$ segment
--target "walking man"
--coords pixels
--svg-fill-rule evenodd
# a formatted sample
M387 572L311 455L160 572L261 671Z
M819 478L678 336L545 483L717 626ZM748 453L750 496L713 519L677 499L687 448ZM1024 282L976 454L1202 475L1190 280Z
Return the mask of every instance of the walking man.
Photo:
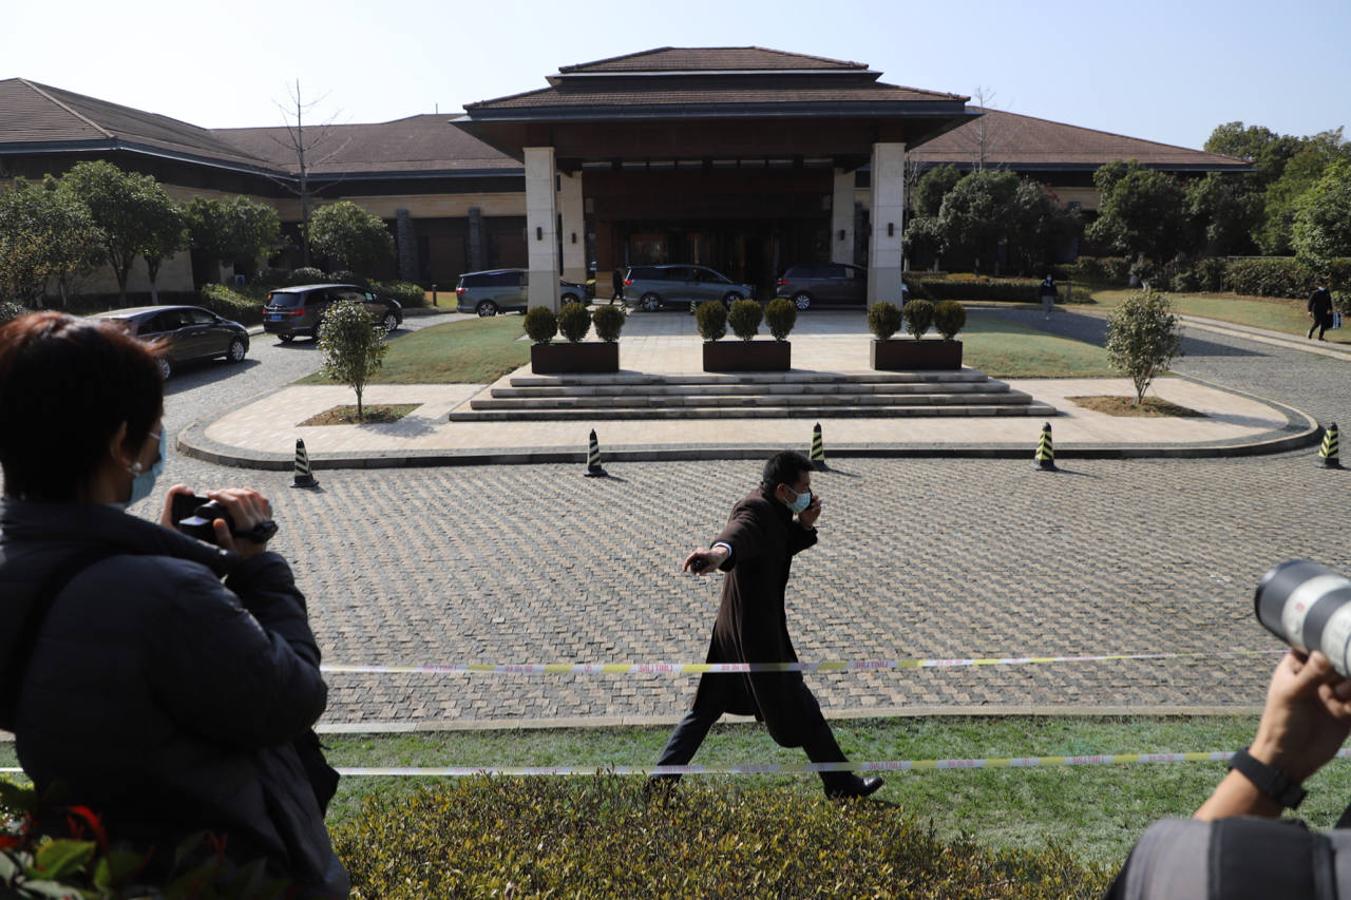
M1330 292L1325 286L1318 285L1306 304L1313 321L1307 336L1311 340L1316 329L1318 332L1318 340L1325 341L1324 333L1332 323L1332 300Z
M612 305L617 301L623 302L623 292L624 280L622 267L616 266L612 272L612 297L610 303Z
M1055 282L1052 274L1048 273L1044 278L1040 286L1039 293L1040 298L1043 308L1045 318L1049 319L1056 299L1057 293Z
M823 503L811 490L812 463L800 453L788 451L777 453L767 461L759 488L735 504L727 525L710 547L689 553L682 570L703 576L719 569L728 573L707 657L709 663L770 663L798 661L786 625L785 594L793 556L817 543L816 525ZM766 672L743 674L705 674L701 678L691 710L673 731L658 765L687 765L711 728L723 713L755 716L765 723L772 738L783 747L801 747L812 762L827 763L847 761L801 672ZM884 784L880 777L861 778L849 772L820 772L827 795L836 799L871 795Z

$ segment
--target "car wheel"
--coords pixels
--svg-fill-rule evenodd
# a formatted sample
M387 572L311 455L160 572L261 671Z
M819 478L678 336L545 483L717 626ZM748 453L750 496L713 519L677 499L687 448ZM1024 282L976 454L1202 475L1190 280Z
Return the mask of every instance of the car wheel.
M388 312L384 317L382 321L382 325L386 333L391 333L397 329L399 324L398 320L393 312Z
M809 309L812 303L812 297L806 292L799 292L793 296L792 300L798 311L805 311Z
M160 375L163 381L167 381L171 377L173 370L171 362L167 357L162 356L157 359L157 363Z
M662 303L660 296L655 293L650 292L643 295L640 299L640 305L645 311L652 312L660 310Z
M282 344L290 344L294 340L295 334L279 334L279 339Z
M492 301L482 301L476 307L477 314L481 317L489 317L497 315L498 311L498 305Z
M236 338L230 344L227 353L227 358L230 362L239 363L244 360L246 353L246 347L243 340Z

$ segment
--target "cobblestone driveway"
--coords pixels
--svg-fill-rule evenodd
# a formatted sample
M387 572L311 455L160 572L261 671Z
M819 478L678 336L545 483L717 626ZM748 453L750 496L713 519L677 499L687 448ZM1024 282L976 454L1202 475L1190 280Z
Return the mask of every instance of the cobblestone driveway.
M1263 570L1283 559L1304 555L1351 572L1350 474L1321 471L1307 452L1287 457L1215 461L1072 461L1060 476L1035 472L1030 461L938 460L847 460L815 479L826 504L820 544L800 557L790 587L790 625L803 660L1168 651L1203 655L1183 660L808 676L828 711L943 705L1194 706L1258 704L1273 660L1204 655L1235 648L1271 650L1278 645L1252 619L1252 591ZM289 475L223 469L175 455L164 478L204 487L248 481L273 497L282 530L274 546L294 561L327 662L386 663L703 660L720 582L677 574L683 554L718 531L733 501L759 477L751 462L716 462L614 465L614 480L583 479L578 466L320 472L322 493L288 490ZM328 721L438 723L529 718L678 715L694 690L691 676L332 676ZM1252 357L1221 355L1232 368L1205 376L1324 414L1345 403L1346 368L1331 360L1262 348L1273 383L1244 384ZM1246 355L1242 342L1209 335L1205 342ZM1303 398L1324 397L1327 410Z

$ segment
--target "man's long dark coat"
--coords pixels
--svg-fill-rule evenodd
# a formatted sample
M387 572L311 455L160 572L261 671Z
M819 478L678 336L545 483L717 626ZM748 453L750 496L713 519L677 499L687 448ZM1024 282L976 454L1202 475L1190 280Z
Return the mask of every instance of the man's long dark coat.
M797 662L786 622L785 593L793 556L817 543L816 531L796 523L790 510L767 491L758 490L737 503L723 532L714 541L730 544L733 552L722 568L729 573L724 582L722 598L707 657L709 663ZM754 716L764 722L775 741L786 748L803 745L803 726L814 725L820 717L819 707L799 673L755 673L751 674L706 674L701 678L694 706L708 708L709 704L723 712Z

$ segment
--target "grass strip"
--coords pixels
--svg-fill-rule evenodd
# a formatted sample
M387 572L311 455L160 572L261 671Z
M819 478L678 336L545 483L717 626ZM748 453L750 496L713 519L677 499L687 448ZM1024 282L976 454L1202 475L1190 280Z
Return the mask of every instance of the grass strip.
M1050 334L1028 326L1008 321L1000 317L986 317L973 310L966 327L958 337L963 343L964 364L982 371L994 378L1069 378L1120 377L1120 373L1111 368L1105 349L1090 343Z
M371 379L370 384L488 384L529 361L529 344L517 341L522 333L522 319L517 315L457 321L398 335L391 343L382 366ZM315 372L295 383L302 384L330 384L337 383Z
M1304 300L1279 298L1267 298L1235 294L1185 293L1166 292L1177 313L1270 330L1306 338L1311 322ZM1123 289L1101 289L1092 291L1093 302L1105 310L1113 310L1134 291ZM1327 331L1325 336L1329 342L1351 344L1351 329L1345 328Z

